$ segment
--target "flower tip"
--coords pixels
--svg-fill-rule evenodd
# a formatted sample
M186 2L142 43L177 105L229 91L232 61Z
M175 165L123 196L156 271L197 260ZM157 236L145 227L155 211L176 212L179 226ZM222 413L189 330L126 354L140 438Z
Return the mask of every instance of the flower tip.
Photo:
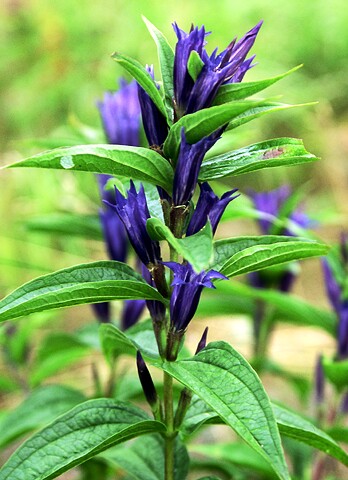
M208 329L210 327L206 327L198 344L197 347L195 354L196 355L202 350L205 348L207 339Z

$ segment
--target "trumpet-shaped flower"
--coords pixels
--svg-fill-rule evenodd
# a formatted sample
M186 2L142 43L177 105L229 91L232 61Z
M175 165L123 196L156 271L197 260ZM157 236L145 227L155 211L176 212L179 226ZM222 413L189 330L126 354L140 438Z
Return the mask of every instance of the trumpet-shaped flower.
M185 205L190 201L194 193L197 184L199 172L204 156L209 149L215 144L219 137L214 134L204 138L194 144L187 143L184 128L181 131L181 142L179 155L174 177L173 190L173 201L176 206Z
M174 331L184 331L193 317L197 309L202 291L204 287L211 288L215 288L212 279L226 279L228 278L216 271L212 270L208 272L203 271L199 273L195 272L189 263L181 264L174 262L164 262L164 264L174 272L174 279L172 283L173 290L170 302L170 320L171 326Z
M151 240L146 228L146 223L150 215L143 186L141 185L138 193L132 180L130 188L127 192L128 196L125 198L119 190L115 187L116 197L116 205L105 202L116 211L120 219L124 224L129 240L142 263L146 265L153 264L157 264L161 259L159 242Z
M193 235L203 228L209 219L212 228L214 234L216 230L221 217L225 209L230 202L239 196L239 194L235 195L238 190L234 189L224 193L220 199L213 191L207 182L200 184L200 195L194 212L190 220L186 233L186 235Z
M216 48L210 56L205 49L206 42L205 38L207 34L204 27L192 27L189 33L182 31L175 22L173 27L178 39L175 52L174 69L174 91L177 115L192 113L198 110L209 107L212 103L220 86L226 83L236 83L242 80L247 70L251 68L254 57L246 58L255 40L262 23L260 22L248 32L237 42L236 38L219 55ZM188 62L193 51L197 53L200 59L202 67L195 81L191 76L188 67Z

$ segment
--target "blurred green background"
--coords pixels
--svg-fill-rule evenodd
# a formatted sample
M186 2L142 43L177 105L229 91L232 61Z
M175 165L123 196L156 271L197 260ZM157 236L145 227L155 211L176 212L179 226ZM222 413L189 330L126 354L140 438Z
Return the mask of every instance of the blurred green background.
M244 191L250 187L258 189L276 188L285 180L297 186L309 181L308 209L322 222L317 233L326 241L336 240L338 232L347 224L347 185L348 131L347 118L348 96L348 11L345 0L294 0L287 2L272 0L219 1L201 0L138 1L127 0L82 0L75 2L68 0L3 0L0 4L0 136L1 166L41 150L33 144L33 139L43 139L72 119L100 128L96 103L105 90L115 89L117 77L123 73L109 55L116 50L134 57L142 63L157 63L156 48L141 18L141 13L163 31L173 46L176 40L170 23L176 20L181 28L188 30L191 23L204 24L211 32L208 49L224 49L235 36L240 37L261 19L265 21L253 50L258 64L245 76L248 81L275 76L303 63L303 68L270 88L264 95L272 97L282 96L281 102L294 103L319 102L315 105L277 113L241 127L231 138L232 148L279 136L303 137L307 149L323 159L315 165L288 169L275 169L258 174L241 176L232 184ZM99 207L99 200L93 175L19 169L1 171L0 293L1 297L23 282L39 274L93 259L106 258L101 243L74 238L61 238L28 231L25 221L37 215L63 211L67 212L96 213ZM304 295L325 305L325 300L318 300L318 287L324 299L322 285L318 286L318 268L316 266L314 283L312 269L301 285Z

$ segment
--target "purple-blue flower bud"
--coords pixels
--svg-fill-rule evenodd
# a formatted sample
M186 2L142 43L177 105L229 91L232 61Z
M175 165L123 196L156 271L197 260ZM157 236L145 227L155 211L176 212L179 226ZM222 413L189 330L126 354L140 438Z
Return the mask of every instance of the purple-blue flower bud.
M132 180L128 192L128 197L124 197L119 190L115 187L116 197L116 205L105 202L116 211L124 225L130 242L141 261L146 265L153 264L157 264L161 259L159 243L151 239L146 228L146 223L150 216L144 189L141 185L138 193Z
M218 139L217 135L211 135L202 139L196 143L191 145L186 140L184 129L181 129L181 142L179 155L174 176L173 191L173 201L175 206L185 205L190 201L194 193L197 184L199 172L204 156L209 149L213 146Z
M137 368L139 377L142 387L144 393L147 401L151 407L155 407L158 402L158 398L156 390L150 373L140 352L137 350Z
M172 330L177 331L184 331L193 317L197 309L201 294L204 287L211 288L215 288L211 279L226 279L228 278L216 271L212 270L208 272L203 271L197 274L189 263L181 264L174 262L164 262L164 264L174 272L174 279L172 283L173 288L170 303L170 321Z
M121 330L125 331L136 323L137 323L145 307L145 300L137 299L139 300L127 300L124 302L122 314L121 319Z
M98 303L92 304L92 307L99 323L109 323L111 322L110 307L110 303L108 302L100 302L102 303Z
M195 354L197 354L202 350L205 348L206 344L208 331L208 327L206 327L198 344L197 347Z
M205 182L200 185L200 195L194 212L190 220L186 233L187 236L192 235L196 233L203 228L209 219L212 228L214 234L216 230L221 217L225 209L230 202L240 195L233 195L237 192L237 188L223 194L221 199L215 194L207 182Z

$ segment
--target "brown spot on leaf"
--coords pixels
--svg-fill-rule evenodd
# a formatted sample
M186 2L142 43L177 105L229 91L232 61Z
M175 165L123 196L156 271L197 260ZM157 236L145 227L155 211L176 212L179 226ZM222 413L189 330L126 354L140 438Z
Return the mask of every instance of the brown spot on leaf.
M275 158L279 156L285 152L284 148L279 147L265 152L262 155L262 159L268 159Z

